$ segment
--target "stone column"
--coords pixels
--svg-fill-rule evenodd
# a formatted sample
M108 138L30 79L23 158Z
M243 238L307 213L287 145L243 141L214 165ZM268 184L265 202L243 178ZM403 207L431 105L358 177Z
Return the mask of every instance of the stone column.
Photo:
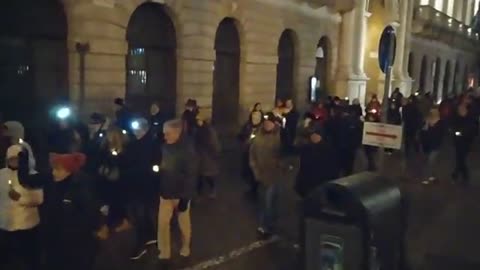
M442 96L447 96L451 93L454 92L454 86L455 68L455 67L453 60L450 64L450 73L445 75L448 76L449 76L447 89L444 89L444 95Z
M397 30L397 45L395 61L394 68L394 77L393 86L394 88L399 87L401 92L405 95L409 95L411 90L411 80L408 75L408 58L410 50L410 36L413 13L413 3L410 1L401 1L400 12L400 24Z
M339 96L348 96L351 101L357 97L364 106L366 91L366 84L367 78L364 71L365 51L365 44L367 32L367 20L370 14L366 10L366 0L360 0L352 11L347 12L342 16L341 37L340 47L338 51L338 56L339 62L336 79L336 91Z
M464 2L466 1L454 1L454 6L453 17L457 20L463 22L462 15L463 17L463 10Z
M434 102L438 102L437 101L442 99L443 95L443 91L447 91L449 89L444 89L444 81L446 74L445 76L446 62L444 61L440 61L440 71L438 75L439 76L438 79L436 77L435 80L438 80L438 84L437 95L434 100ZM435 90L434 88L433 90ZM438 63L437 64L438 66Z

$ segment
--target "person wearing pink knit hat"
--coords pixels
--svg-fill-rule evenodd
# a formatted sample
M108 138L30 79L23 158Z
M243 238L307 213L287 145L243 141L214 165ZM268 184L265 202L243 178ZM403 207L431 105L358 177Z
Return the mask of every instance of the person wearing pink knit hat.
M45 238L42 242L46 253L46 262L45 269L54 270L91 270L94 265L98 243L98 239L102 240L107 237L104 229L100 207L95 195L91 178L83 172L82 168L86 161L86 156L80 153L62 154L50 153L50 160L51 172L33 174L27 174L24 169L29 165L28 154L22 151L19 155L19 183L26 188L43 188L45 196L44 211L41 220L45 229Z

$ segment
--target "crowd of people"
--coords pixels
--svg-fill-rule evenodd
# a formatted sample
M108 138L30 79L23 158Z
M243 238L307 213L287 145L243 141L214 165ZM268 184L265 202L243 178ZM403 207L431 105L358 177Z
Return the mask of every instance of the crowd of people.
M175 217L181 233L180 259L185 260L190 256L192 229L190 213L193 199L204 195L213 200L217 195L217 183L220 173L221 144L214 127L193 98L187 101L181 119L172 119L165 114L157 103L152 103L148 117L133 113L122 99L115 99L116 113L114 121L99 113L92 113L87 126L75 121L71 111L65 107L59 107L54 127L49 130L45 144L49 155L36 154L36 149L29 144L22 124L15 121L4 121L0 133L0 164L6 164L0 171L0 266L9 264L13 258L20 257L26 269L73 270L85 270L92 269L100 242L112 234L132 229L136 236L130 259L137 260L146 255L148 246L157 245L160 269L167 269L171 264L171 219ZM444 138L452 134L455 150L455 166L451 178L461 184L469 184L469 173L466 160L479 129L480 101L471 90L459 96L446 98L437 106L429 94L416 93L407 98L397 88L390 97L386 112L374 94L364 109L356 98L351 104L347 98L331 97L316 103L303 115L299 113L291 99L278 100L271 111L264 111L260 103L255 104L238 135L242 150L242 175L249 187L247 194L256 200L260 212L258 231L260 238L268 238L275 232L280 186L287 172L293 170L290 157L299 157L299 166L294 189L302 199L324 182L353 174L358 151L362 148L367 161L366 170L376 171L376 156L380 150L373 146L362 145L363 122L379 122L385 112L388 124L403 125L405 159L411 158L423 153L426 158L425 171L421 180L424 185L437 181L435 166ZM37 160L47 159L48 166L39 166Z

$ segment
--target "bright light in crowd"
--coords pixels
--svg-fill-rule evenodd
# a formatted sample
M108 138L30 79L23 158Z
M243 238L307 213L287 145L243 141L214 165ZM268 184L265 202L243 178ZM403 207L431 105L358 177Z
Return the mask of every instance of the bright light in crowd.
M71 111L70 108L66 107L63 107L58 110L56 114L57 118L61 119L65 119L69 117L71 115Z
M127 131L126 130L122 130L122 134L126 135L127 133Z
M118 152L116 150L112 150L111 154L114 156L118 156Z
M140 123L137 121L133 121L131 124L132 129L136 130L140 128Z
M253 132L250 136L250 139L254 139L256 136Z
M461 132L457 131L455 132L455 136L461 136L462 135Z
M160 171L160 167L158 165L154 165L152 168L152 170L153 172L158 173Z
M18 144L23 144L24 140L21 138L19 138L18 142L20 143Z
M103 133L99 133L99 137L103 138L102 137L105 135Z

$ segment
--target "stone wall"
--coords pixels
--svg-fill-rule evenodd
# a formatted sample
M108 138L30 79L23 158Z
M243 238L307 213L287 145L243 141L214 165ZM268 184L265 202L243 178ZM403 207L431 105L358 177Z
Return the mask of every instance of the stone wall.
M241 43L240 86L240 115L246 115L246 111L256 102L263 102L267 108L272 105L275 93L277 54L278 41L282 32L286 29L294 30L296 39L295 95L299 106L304 107L306 103L308 77L314 73L316 45L322 36L327 36L332 43L331 58L331 79L336 68L339 26L339 16L330 12L325 8L313 9L304 4L300 5L290 0L157 0L153 1L166 5L176 29L177 39L177 112L182 111L184 101L188 98L196 98L200 105L207 108L211 106L213 88L212 79L215 56L214 45L216 31L220 21L226 17L230 17L236 20ZM128 45L126 41L126 31L130 16L144 0L64 0L65 9L68 17L69 31L68 41L69 47L71 96L74 101L79 100L79 56L75 49L76 42L90 43L90 51L86 58L86 75L85 112L99 110L112 113L111 100L115 97L125 95L126 74L125 63Z

